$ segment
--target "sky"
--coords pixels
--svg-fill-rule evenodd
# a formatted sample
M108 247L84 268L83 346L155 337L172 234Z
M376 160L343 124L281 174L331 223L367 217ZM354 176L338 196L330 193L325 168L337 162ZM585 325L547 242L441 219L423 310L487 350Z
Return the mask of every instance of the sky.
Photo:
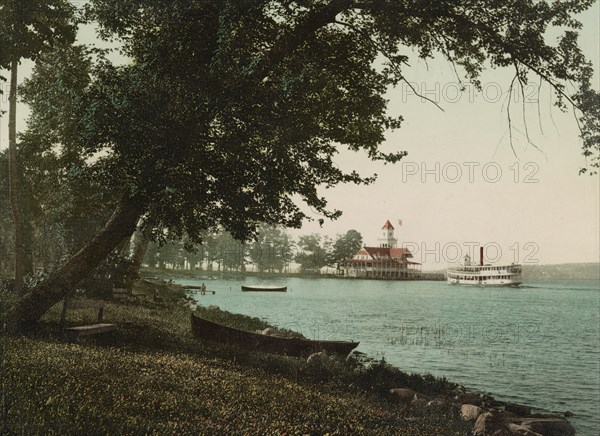
M359 230L366 245L378 245L382 225L389 219L394 226L399 246L408 247L425 270L442 268L457 261L466 253L474 254L477 246L485 246L486 261L493 263L505 262L551 264L577 262L599 262L600 256L600 177L577 174L586 165L573 112L563 113L553 105L554 98L548 85L529 84L522 95L515 92L510 99L513 138L511 147L508 130L507 99L512 76L510 70L497 69L484 72L482 77L483 91L478 93L469 83L461 94L453 67L442 58L419 62L415 53L407 51L410 66L404 72L412 87L404 84L388 92L390 114L404 116L403 128L388 133L382 148L386 151L407 151L408 155L397 165L385 165L368 161L364 155L341 150L335 161L341 168L358 170L363 175L378 174L376 182L368 186L343 185L321 192L329 201L330 207L344 211L342 217L335 221L326 221L321 228L316 222L308 222L299 230L289 231L294 236L315 232L334 237L351 229ZM592 9L581 15L580 45L595 67L594 88L600 90L600 5L597 1ZM0 119L0 149L8 147L7 115ZM80 32L79 41L88 43L95 42L93 28L87 27ZM24 129L27 109L19 105L18 130ZM5 93L0 99L0 109L8 110L8 87L3 83ZM31 63L24 62L20 72L21 80L31 73ZM443 110L415 93L435 101ZM524 137L526 124L530 143Z
M598 262L600 258L600 182L598 176L578 175L579 169L586 166L573 112L563 113L553 105L554 98L548 86L531 83L525 89L525 100L518 92L511 97L514 153L510 146L506 100L513 74L508 70L488 70L482 75L483 92L479 93L470 85L464 93L458 92L458 81L451 65L442 59L426 62L418 61L413 53L406 52L412 58L405 74L419 94L437 102L444 110L421 98L406 84L388 92L390 114L404 116L403 128L388 134L383 148L389 151L406 150L409 154L397 165L372 164L352 153L342 153L337 161L342 168L359 168L362 174L378 174L378 180L371 186L344 185L324 192L331 206L343 211L343 217L320 228L317 222L291 234L314 232L332 235L354 229L362 233L365 245L378 245L382 225L389 219L394 226L399 246L409 247L424 269L442 268L458 261L466 253L473 255L477 246L484 246L487 261L549 264L579 262ZM580 46L595 67L594 88L600 89L598 72L600 65L600 6L598 2L581 17L584 26L580 36ZM525 138L524 118L532 145Z

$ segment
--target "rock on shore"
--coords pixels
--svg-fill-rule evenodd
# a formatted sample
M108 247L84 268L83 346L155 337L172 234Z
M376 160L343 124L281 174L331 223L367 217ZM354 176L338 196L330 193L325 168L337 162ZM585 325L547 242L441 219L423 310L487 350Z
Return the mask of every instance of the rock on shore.
M575 435L575 429L566 419L557 416L540 414L531 414L531 407L527 406L500 402L488 396L465 392L460 392L447 397L439 397L432 400L427 396L406 387L390 389L390 394L394 395L398 401L416 406L448 405L460 408L460 414L464 420L473 422L473 434L477 436L570 436Z
M462 404L461 409L461 415L463 419L470 421L474 421L485 411L479 407L474 405L468 404Z
M532 415L524 417L520 417L508 412L503 412L489 411L480 415L475 422L473 433L479 436L495 435L499 436L504 435L517 435L534 436L538 435L547 436L570 436L575 435L575 430L571 424L566 420L559 417L548 415Z

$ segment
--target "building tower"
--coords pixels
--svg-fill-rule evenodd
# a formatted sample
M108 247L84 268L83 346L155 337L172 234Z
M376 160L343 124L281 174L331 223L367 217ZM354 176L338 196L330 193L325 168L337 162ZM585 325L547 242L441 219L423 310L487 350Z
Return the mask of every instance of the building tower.
M397 240L394 236L394 228L388 219L382 228L382 237L378 239L380 247L387 248L397 248Z

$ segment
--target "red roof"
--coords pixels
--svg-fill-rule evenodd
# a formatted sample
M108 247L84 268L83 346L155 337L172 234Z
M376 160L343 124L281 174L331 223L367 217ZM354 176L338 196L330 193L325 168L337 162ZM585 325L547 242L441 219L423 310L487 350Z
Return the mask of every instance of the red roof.
M391 248L390 251L390 257L395 258L400 258L404 257L411 258L413 257L409 250L405 248Z
M374 259L376 260L371 259L367 260L353 259L345 259L339 263L346 264L360 264L365 263L378 265L379 264L407 265L422 265L418 262L404 261L399 261L387 259Z
M362 247L373 259L382 259L380 258L395 259L408 258L413 257L409 250L405 248L374 247Z
M382 228L383 229L391 229L393 230L394 228L390 222L388 219Z

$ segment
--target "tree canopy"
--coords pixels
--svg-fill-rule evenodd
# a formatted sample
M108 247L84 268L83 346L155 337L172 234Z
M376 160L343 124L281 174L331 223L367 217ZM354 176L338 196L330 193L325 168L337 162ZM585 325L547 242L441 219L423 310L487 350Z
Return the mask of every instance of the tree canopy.
M479 87L481 74L487 67L506 67L515 71L511 87L523 87L532 76L548 82L556 92L561 109L571 105L591 113L597 110L597 95L590 85L592 70L577 44L577 31L581 26L574 16L591 6L595 0L517 1L430 0L416 1L380 0L174 0L167 3L156 0L91 0L86 17L97 22L103 36L121 42L126 65L113 64L99 52L68 45L39 59L34 74L25 87L25 101L33 108L29 132L36 132L38 140L77 157L82 175L121 199L105 229L63 271L33 290L37 298L52 287L73 287L76 277L109 252L126 234L130 234L142 214L159 230L154 237L189 238L192 243L199 242L205 232L223 226L236 239L252 238L260 222L298 227L309 215L299 201L324 218L338 218L340 211L329 209L320 189L347 182L372 183L375 177L341 170L334 159L341 148L363 153L367 158L393 164L406 155L401 149L386 154L379 149L386 132L400 127L402 119L388 116L385 92L405 79L403 73L410 66L407 48L424 60L441 52L465 79ZM591 167L598 167L597 120L583 113L581 126ZM555 44L547 36L552 27L563 32ZM567 84L575 84L575 93L568 94ZM33 311L33 296L27 307Z
M68 42L74 41L77 25L75 18L75 6L66 0L0 0L0 69L8 69L12 61L24 59L35 59L42 53L49 50L57 41Z
M53 142L73 144L81 155L103 154L92 167L106 182L144 203L144 209L176 238L186 234L197 241L202 230L221 224L239 239L251 235L259 221L298 227L306 216L293 199L297 195L324 217L337 217L340 211L330 211L318 189L342 182L369 183L374 178L341 171L332 161L341 146L364 151L369 158L393 162L405 155L401 150L387 155L378 150L387 130L399 127L401 120L386 115L385 91L402 80L409 58L401 53L403 47L413 47L423 59L442 51L454 64L462 66L467 80L476 83L486 65L514 68L518 82L524 84L529 73L538 74L556 89L560 104L578 97L566 95L564 82L588 83L592 71L576 44L576 31L567 30L555 48L546 44L545 34L549 26L580 27L573 15L591 5L594 1L520 2L427 1L419 2L333 0L329 1L174 1L167 6L157 1L93 0L90 14L99 22L104 35L119 38L131 63L116 67L104 59L90 66L88 83L60 83L76 99L69 105L41 109L50 122L63 128ZM87 77L73 72L68 61L79 63L72 55L62 55L55 62L51 71L69 68L70 77ZM42 61L29 85L48 82L48 69ZM35 112L37 92L28 100ZM376 61L382 54L387 60L383 66Z
M356 230L352 229L347 231L344 235L337 235L332 247L331 258L331 264L334 264L340 261L353 258L363 245L362 235Z

